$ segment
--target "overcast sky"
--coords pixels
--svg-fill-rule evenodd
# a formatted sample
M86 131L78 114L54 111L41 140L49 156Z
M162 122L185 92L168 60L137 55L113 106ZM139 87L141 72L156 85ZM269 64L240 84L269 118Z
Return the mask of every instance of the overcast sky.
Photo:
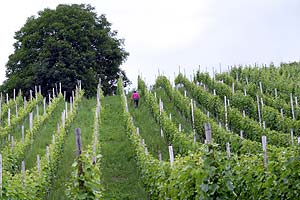
M0 84L5 78L5 65L8 60L8 56L13 53L14 34L23 26L27 18L46 8L54 8L59 4L83 3L92 5L98 14L105 14L113 29L119 31L118 38L125 38L125 49L131 54L122 66L135 87L138 73L142 73L148 83L153 83L158 70L173 79L174 72L178 73L179 66L189 74L200 65L202 70L212 72L213 68L224 71L231 65L243 64L264 63L268 64L273 61L276 65L281 62L300 61L300 0L228 0L224 1L218 0L151 0L147 1L139 0L95 0L86 1L28 0L24 1L10 0L2 3L0 9L0 24L1 28L0 47Z

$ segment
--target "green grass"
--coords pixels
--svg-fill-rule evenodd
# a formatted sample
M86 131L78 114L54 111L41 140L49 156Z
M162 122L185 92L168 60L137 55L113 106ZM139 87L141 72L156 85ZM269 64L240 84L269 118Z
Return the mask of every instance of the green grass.
M102 120L100 128L100 141L102 158L101 167L103 178L103 182L105 190L104 193L104 199L123 199L121 200L130 199L147 199L147 195L142 185L139 174L134 154L134 151L126 134L122 117L122 108L119 96L111 96L109 97L105 97L102 105L104 106L104 113L101 117Z
M46 146L52 143L52 135L57 129L57 123L61 123L61 114L65 107L65 102L61 101L52 113L52 114L40 129L35 139L34 137L34 142L30 148L27 152L25 158L26 168L29 169L34 166L36 165L36 157L38 153L41 156L45 154L46 152ZM40 115L44 114L40 112Z
M66 189L65 185L69 180L71 176L71 166L74 161L76 156L75 137L75 128L81 128L81 137L82 141L83 149L86 149L87 145L91 143L93 138L94 113L96 105L96 99L88 99L84 98L80 104L78 108L77 113L73 122L67 130L67 134L64 146L64 151L60 163L58 167L57 175L54 179L50 193L49 199L56 200L64 200L68 198L65 195L65 189Z
M141 97L139 103L139 108L135 109L132 101L128 98L128 102L129 110L134 120L135 127L139 127L140 131L140 135L144 138L146 144L149 152L150 153L157 159L159 150L162 154L162 159L166 161L170 160L169 159L168 149L168 145L165 140L165 139L161 137L159 124L156 122L150 110L146 104L143 97Z

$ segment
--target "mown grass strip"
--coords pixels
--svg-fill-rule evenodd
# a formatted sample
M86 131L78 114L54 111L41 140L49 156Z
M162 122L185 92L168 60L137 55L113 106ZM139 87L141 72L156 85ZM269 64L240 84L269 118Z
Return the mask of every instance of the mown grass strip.
M54 183L52 184L52 188L50 194L49 199L58 200L62 200L67 199L65 192L66 186L65 188L65 183L69 181L71 174L72 169L71 166L76 156L75 135L75 128L81 128L81 137L84 150L88 144L89 144L93 137L94 113L94 109L96 105L96 99L83 99L81 103L78 108L77 114L73 122L68 130L67 136L65 141L63 154L58 169L56 177L54 179Z
M147 199L147 195L142 185L139 175L135 157L135 153L126 134L126 129L125 131L122 115L122 108L119 96L104 97L104 113L102 116L102 125L100 128L100 137L102 158L101 170L103 175L103 181L105 190L104 193L104 199Z
M146 144L149 151L153 156L153 157L158 158L158 154L160 150L162 155L162 159L167 161L169 158L168 149L168 145L165 140L165 139L161 137L159 124L157 124L146 103L143 97L142 97L139 102L139 106L136 110L133 105L133 102L129 101L128 100L128 105L129 111L134 120L134 126L139 127L140 133L140 134L145 141Z

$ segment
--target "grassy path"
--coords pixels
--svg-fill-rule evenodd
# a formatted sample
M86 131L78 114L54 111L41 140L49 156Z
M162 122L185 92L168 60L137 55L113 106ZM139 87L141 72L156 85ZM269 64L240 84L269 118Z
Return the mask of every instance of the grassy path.
M126 135L122 117L122 110L119 96L104 97L104 113L101 117L103 121L102 121L100 129L100 137L99 137L101 145L102 161L101 165L102 169L103 181L105 190L104 194L104 198L109 200L116 199L132 199L136 200L141 199L147 199L147 195L139 178L139 174L134 155L134 150L131 146L130 142Z
M26 153L25 158L26 168L29 169L34 166L36 165L36 157L38 153L41 156L45 154L46 152L46 146L52 143L52 134L56 131L57 127L57 123L60 123L61 119L61 113L65 107L65 102L61 101L56 107L47 121L39 130L37 137L34 140L34 142L31 147Z
M96 106L96 99L89 99L83 98L83 99L78 108L77 113L73 122L69 128L64 146L64 151L58 169L57 175L54 179L54 183L52 185L52 189L50 193L50 198L48 199L55 200L66 200L67 198L65 195L65 183L68 182L69 178L71 175L71 166L73 163L76 156L75 137L75 128L81 128L81 137L82 141L83 149L85 149L87 145L91 143L93 137L94 114L94 110Z
M134 120L134 123L137 128L138 126L140 130L140 134L144 139L150 153L156 158L158 158L158 152L159 150L162 154L162 158L163 160L168 161L169 157L168 150L168 145L165 140L165 139L161 137L159 124L157 123L156 122L150 110L146 104L143 97L141 97L139 104L139 108L135 109L133 105L133 102L129 101L128 100L128 104L129 110Z

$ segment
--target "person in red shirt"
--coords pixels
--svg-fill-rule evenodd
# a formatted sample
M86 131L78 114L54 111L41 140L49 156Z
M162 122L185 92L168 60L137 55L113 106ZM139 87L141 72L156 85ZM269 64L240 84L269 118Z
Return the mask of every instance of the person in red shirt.
M134 91L132 94L132 98L134 102L134 107L137 108L138 108L139 99L140 97L137 91Z

